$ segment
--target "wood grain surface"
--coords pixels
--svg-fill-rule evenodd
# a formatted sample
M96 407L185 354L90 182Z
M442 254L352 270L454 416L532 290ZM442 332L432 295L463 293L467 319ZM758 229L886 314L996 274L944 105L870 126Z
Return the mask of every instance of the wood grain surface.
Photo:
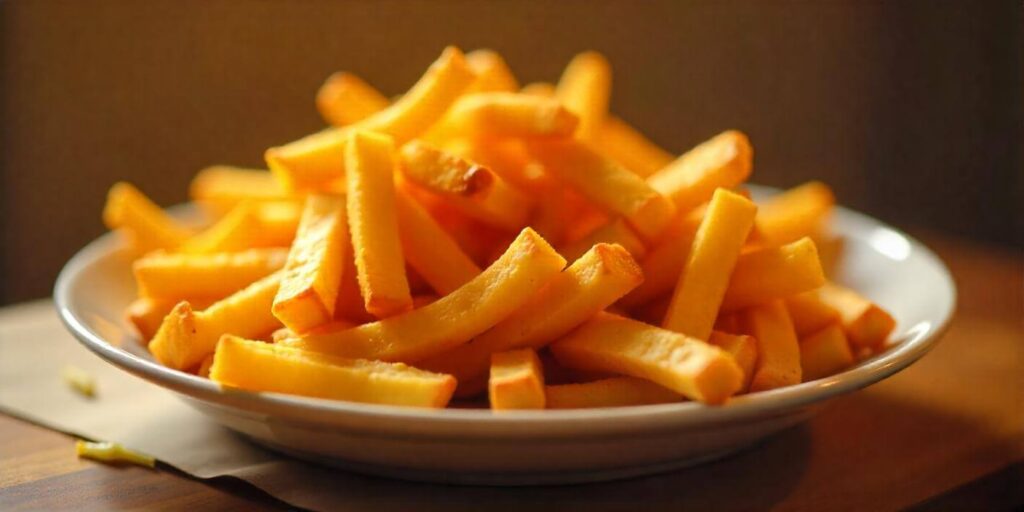
M933 234L924 239L949 264L959 287L959 309L948 333L932 353L905 371L869 389L840 398L807 423L776 436L756 448L721 461L671 474L596 486L505 489L444 487L366 480L399 504L407 488L411 507L458 511L489 502L494 509L516 508L517 502L529 503L531 508L566 508L584 501L603 504L599 509L665 509L890 510L915 505L925 509L1011 509L1023 506L1024 414L1024 256ZM165 467L154 469L104 465L76 458L70 437L0 414L0 510L113 509L265 510L289 507L240 480L226 479L202 482Z

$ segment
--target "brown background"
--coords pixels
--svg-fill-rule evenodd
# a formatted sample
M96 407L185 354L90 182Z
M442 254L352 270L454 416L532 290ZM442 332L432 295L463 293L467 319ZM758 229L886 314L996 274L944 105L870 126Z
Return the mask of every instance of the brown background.
M756 147L755 182L786 186L817 176L833 185L842 201L902 227L946 231L1019 248L1024 246L1024 180L1021 163L1021 2L427 2L223 1L28 1L0 3L2 50L0 105L0 304L47 295L58 269L75 250L103 231L99 213L107 189L114 180L130 179L164 205L184 200L189 176L212 162L259 166L263 149L320 128L311 97L328 73L342 68L358 73L391 95L405 90L448 42L469 49L488 46L502 52L523 82L555 79L574 52L594 48L607 54L616 70L612 109L676 153L721 130L735 127L749 133Z

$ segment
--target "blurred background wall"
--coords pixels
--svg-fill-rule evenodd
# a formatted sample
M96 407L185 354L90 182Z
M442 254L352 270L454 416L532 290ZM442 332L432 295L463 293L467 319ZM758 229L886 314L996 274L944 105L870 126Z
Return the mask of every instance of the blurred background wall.
M391 95L404 91L449 42L467 49L490 46L503 54L522 81L555 80L572 54L589 48L605 52L615 68L613 110L676 153L726 128L746 130L756 147L754 181L784 187L817 177L833 185L841 201L903 228L952 233L1018 249L1024 246L1021 107L1022 4L1018 1L832 2L435 1L367 2L301 1L0 1L0 116L0 304L49 295L57 270L78 248L103 231L99 213L108 187L119 178L133 181L163 205L184 201L190 175L213 162L261 167L263 149L321 128L312 99L322 80L334 70L352 70Z

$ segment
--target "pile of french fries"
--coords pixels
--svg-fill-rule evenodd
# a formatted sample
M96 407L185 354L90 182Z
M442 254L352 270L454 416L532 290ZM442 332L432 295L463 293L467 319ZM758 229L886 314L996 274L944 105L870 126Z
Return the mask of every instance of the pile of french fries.
M448 47L408 92L393 101L350 72L331 75L316 96L316 104L330 128L265 151L269 171L210 166L193 179L190 197L215 220L198 231L167 214L130 184L118 183L110 191L103 220L130 240L139 296L126 313L159 363L237 388L379 404L445 408L453 398L487 397L493 410L626 406L689 400L721 405L737 394L770 390L831 375L886 347L895 320L860 294L825 279L840 241L827 232L835 197L823 183L806 183L756 206L743 187L752 170L752 148L745 134L727 130L675 158L608 110L612 71L605 57L591 51L574 57L557 83L520 85L497 52Z

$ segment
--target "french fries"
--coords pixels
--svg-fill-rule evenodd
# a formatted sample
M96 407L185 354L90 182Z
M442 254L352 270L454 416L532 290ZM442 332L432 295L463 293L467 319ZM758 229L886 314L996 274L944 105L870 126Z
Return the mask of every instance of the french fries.
M492 354L488 387L489 402L492 410L499 411L521 409L545 409L545 400L544 377L541 363L533 349L520 349Z
M406 276L395 210L395 191L392 177L395 169L393 141L388 137L367 132L354 132L346 151L348 219L359 282L366 310L380 319L409 310L412 306L410 290Z
M235 388L379 404L442 408L454 399L488 396L492 410L616 407L693 401L720 406L739 393L758 393L836 374L886 346L896 319L856 291L825 281L844 243L827 225L836 199L824 183L811 182L783 192L755 207L744 184L751 172L753 149L745 133L728 129L676 158L608 110L612 68L602 55L589 51L573 58L556 86L541 81L521 87L502 56L491 50L462 51L450 46L405 94L391 100L351 72L333 73L316 93L315 104L328 128L264 152L269 171L218 165L199 170L188 189L191 198L208 217L204 225L177 220L125 182L112 186L103 213L104 223L125 234L138 293L124 314L158 363ZM455 407L479 406L475 400L456 403Z
M345 200L339 197L323 195L309 195L307 200L296 238L291 247L279 288L272 305L272 313L287 327L295 332L303 332L333 320L344 261L349 245Z
M210 379L226 386L254 391L268 391L358 402L436 408L446 406L457 384L452 377L423 371L398 363L346 359L294 349L284 346L243 339L237 336L225 335L219 340L210 372Z
M551 345L551 350L560 363L567 367L612 372L650 380L694 400L711 404L722 404L742 387L743 373L733 357L721 350L700 340L623 317L605 313L600 313L569 335Z

